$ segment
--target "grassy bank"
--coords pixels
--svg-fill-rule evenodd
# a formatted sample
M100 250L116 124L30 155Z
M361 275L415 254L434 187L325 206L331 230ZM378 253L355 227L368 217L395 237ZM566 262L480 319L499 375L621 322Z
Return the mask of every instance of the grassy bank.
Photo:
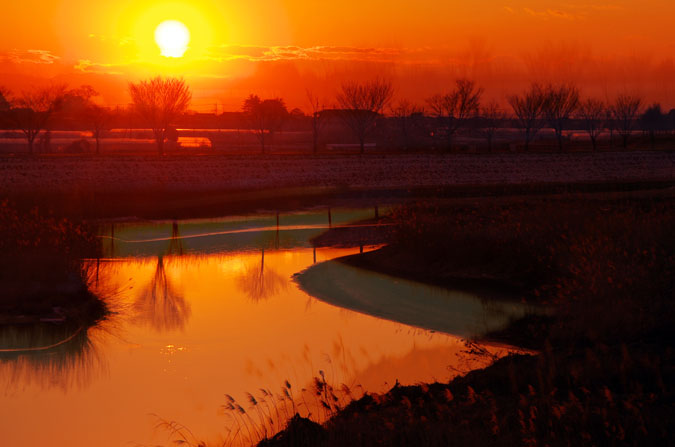
M0 297L0 326L37 324L48 321L71 324L76 326L100 317L103 313L103 304L88 291L80 262L83 257L95 256L98 251L98 243L89 229L83 225L64 218L43 214L36 208L26 212L19 210L6 200L0 202L0 286L2 290Z
M434 283L455 286L459 283L487 281L497 287L507 287L522 300L550 305L556 309L553 319L516 321L507 329L490 337L539 349L537 356L511 356L448 383L395 388L385 395L367 396L353 402L321 426L299 418L291 420L286 430L259 445L657 445L669 444L669 428L675 421L673 384L675 386L673 279L675 275L675 201L669 197L610 198L557 197L502 200L481 200L442 205L438 202L401 207L391 217L397 225L390 235L391 245L378 251L345 259L354 265Z

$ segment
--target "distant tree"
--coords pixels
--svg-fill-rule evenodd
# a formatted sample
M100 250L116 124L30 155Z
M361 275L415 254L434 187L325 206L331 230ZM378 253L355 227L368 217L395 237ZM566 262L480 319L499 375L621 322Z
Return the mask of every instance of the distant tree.
M287 119L285 119L283 125L281 126L281 130L286 129L294 131L299 130L304 130L306 125L308 116L304 112L302 109L296 107L288 111Z
M256 95L251 94L245 101L243 107L243 111L250 125L254 130L261 144L261 151L264 155L266 149L267 134L272 139L274 132L280 129L284 121L289 116L283 99L278 98L262 100Z
M580 102L577 114L583 123L584 129L589 136L592 144L593 150L597 150L597 140L599 136L603 131L603 123L606 111L605 104L600 100L592 98L588 98Z
M310 110L312 118L312 152L317 154L319 146L319 140L321 132L325 124L325 118L322 112L325 108L323 103L319 99L312 91L306 90L307 99L310 105Z
M624 149L627 148L629 138L634 128L636 118L639 112L641 104L641 99L637 97L629 95L619 95L616 99L612 107L612 115L617 128L617 131L622 139Z
M292 119L301 119L305 117L306 116L303 111L299 108L295 108L291 109L288 113L289 117Z
M11 93L9 90L2 86L0 86L0 112L6 112L10 110L11 109L11 105L10 101L11 97Z
M491 102L481 109L481 132L486 138L488 145L488 150L492 152L494 137L498 129L502 126L503 122L506 117L506 113L501 109L498 103L493 101Z
M663 114L661 108L660 104L654 104L646 109L640 118L640 122L642 129L648 133L651 147L654 148L657 133L665 131L668 127L667 119L667 115Z
M393 88L391 82L380 78L364 83L352 82L347 82L342 84L341 89L337 96L337 102L343 110L342 118L358 139L360 146L360 153L364 153L365 147L365 140L374 129L376 125L378 118L393 96Z
M78 125L90 130L95 141L95 150L96 154L100 154L100 141L104 131L107 130L110 120L111 114L108 109L94 103L93 98L100 94L89 85L84 85L78 88L66 91L62 100L58 113L76 120Z
M110 128L111 114L110 109L91 103L87 108L87 124L89 129L90 129L95 140L95 151L97 155L100 154L100 140L104 132Z
M51 116L58 108L60 105L66 89L65 85L56 85L44 88L36 88L29 91L25 91L13 101L13 106L10 111L10 118L15 126L23 132L28 144L29 153L34 154L34 141L41 131L47 129L48 123Z
M572 84L561 84L559 85L548 85L545 89L544 93L545 97L543 104L543 113L550 126L554 129L558 144L559 151L563 151L563 131L570 117L574 114L578 107L580 97L578 88Z
M610 148L613 148L614 140L614 132L617 128L613 110L613 105L607 104L604 111L605 117L605 126L609 132L609 138Z
M159 154L164 155L164 143L167 137L166 132L176 119L186 112L192 97L189 87L183 79L157 76L151 79L129 84L129 90L135 110L152 130Z
M77 88L66 90L61 99L59 107L59 115L65 115L73 117L78 120L86 113L86 109L90 106L93 98L99 95L99 93L89 85L83 85Z
M453 95L448 93L449 94L436 94L426 99L426 102L433 115L436 119L439 126L445 129L447 142L446 143L446 147L449 151L452 146L452 137L454 133L455 125L455 118L452 112L454 109L454 99ZM438 128L434 134L438 135Z
M508 97L508 101L514 111L518 124L525 131L525 151L528 150L530 141L534 138L544 123L542 119L545 99L545 91L539 84L533 83L529 89L521 95L513 95Z
M8 124L9 120L9 113L11 109L11 92L3 86L0 86L0 126L4 126Z
M454 90L443 95L437 94L427 99L427 103L436 117L441 123L446 132L447 144L448 150L452 149L453 140L454 136L459 129L466 124L466 120L473 117L478 114L480 106L480 99L484 90L476 86L475 82L467 79L458 79L456 83Z
M404 150L408 150L410 146L411 135L419 124L423 116L425 110L421 107L413 104L407 100L403 99L397 103L397 105L391 108L391 114L400 132L403 143Z

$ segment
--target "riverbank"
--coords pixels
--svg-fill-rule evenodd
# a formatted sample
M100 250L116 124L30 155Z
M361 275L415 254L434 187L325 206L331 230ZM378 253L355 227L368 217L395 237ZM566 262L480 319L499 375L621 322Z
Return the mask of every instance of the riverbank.
M666 445L670 437L669 428L675 421L673 406L675 377L673 316L675 263L672 230L675 225L675 200L661 196L588 201L577 198L465 203L447 207L434 202L399 208L392 216L397 228L391 235L391 246L368 254L344 258L342 262L428 282L450 284L456 278L479 280L484 277L514 285L525 302L543 303L555 307L554 317L547 321L516 321L509 329L487 336L515 343L526 339L541 352L536 356L509 356L488 367L447 383L394 388L384 395L367 396L348 405L322 426L295 418L284 432L259 445L493 445Z
M101 318L105 312L103 303L87 289L85 275L81 268L81 259L99 252L98 242L91 231L83 225L61 217L45 214L37 209L26 212L20 211L6 200L0 202L0 286L2 290L0 297L0 329L22 325L27 326L48 323L79 327Z

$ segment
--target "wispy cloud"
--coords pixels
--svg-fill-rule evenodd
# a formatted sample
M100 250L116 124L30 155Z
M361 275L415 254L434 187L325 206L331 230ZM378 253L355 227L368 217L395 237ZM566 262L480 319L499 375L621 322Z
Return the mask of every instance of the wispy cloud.
M547 9L547 14L553 17L563 19L570 20L574 20L581 17L577 16L561 10L557 10Z
M0 59L19 64L27 63L38 64L52 64L60 59L60 57L55 55L50 51L46 50L33 49L23 50L13 49L3 54L0 54Z
M130 37L122 37L103 35L90 33L88 36L89 39L92 39L100 42L111 43L121 46L134 44L135 40Z
M564 7L570 9L590 11L618 11L626 9L624 6L611 3L584 4L583 4L568 3L561 5Z
M526 14L532 17L543 19L555 19L572 20L583 19L584 15L571 13L563 10L557 9L535 10L526 7L522 9Z
M86 73L91 73L113 75L122 75L125 73L119 70L124 66L119 64L110 64L93 62L87 59L81 59L72 67L76 70Z
M305 60L337 60L360 61L392 61L402 55L402 50L391 48L370 48L339 46L318 46L310 47L288 46L271 46L267 47L257 46L240 46L227 45L210 48L210 59L222 61L241 59L253 61Z

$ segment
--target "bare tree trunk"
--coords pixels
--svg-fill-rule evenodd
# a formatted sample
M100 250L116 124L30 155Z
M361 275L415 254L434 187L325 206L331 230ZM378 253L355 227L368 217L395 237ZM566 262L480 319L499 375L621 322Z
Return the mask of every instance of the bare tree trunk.
M318 151L319 128L319 118L317 113L316 111L313 115L312 129L313 131L313 152L315 155Z
M610 128L610 148L613 148L613 129Z
M558 142L558 146L559 152L563 152L563 138L562 131L560 131L556 130L556 134Z
M155 130L154 133L157 147L158 153L160 156L164 155L164 132L161 130Z
M526 129L525 132L525 142L524 151L527 152L528 152L530 139L530 129Z

